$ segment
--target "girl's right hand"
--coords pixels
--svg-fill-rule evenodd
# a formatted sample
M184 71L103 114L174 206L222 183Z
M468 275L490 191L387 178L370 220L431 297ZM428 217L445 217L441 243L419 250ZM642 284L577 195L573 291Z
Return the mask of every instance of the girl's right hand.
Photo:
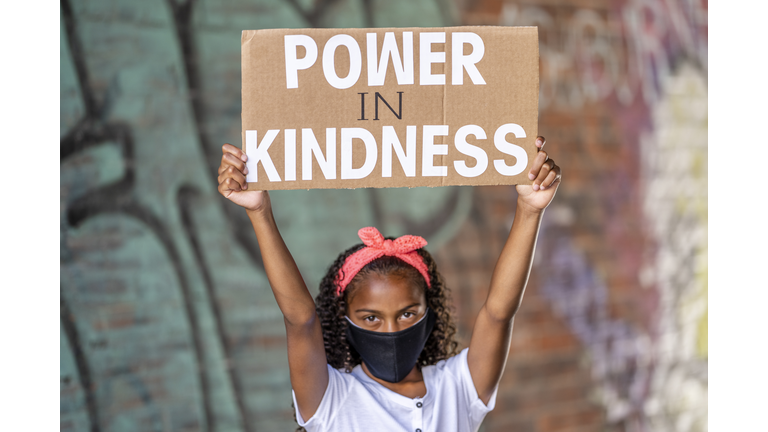
M221 164L218 170L218 191L226 198L250 211L257 211L265 209L269 207L269 199L268 194L264 191L252 190L248 190L248 184L246 181L246 176L248 172L246 165L247 157L240 149L229 144L222 145L222 154Z

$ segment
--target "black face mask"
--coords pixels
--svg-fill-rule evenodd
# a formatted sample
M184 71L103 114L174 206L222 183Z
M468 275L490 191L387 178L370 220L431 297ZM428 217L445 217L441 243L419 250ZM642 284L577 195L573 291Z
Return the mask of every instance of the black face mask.
M385 381L393 383L402 381L411 371L416 363L433 328L436 318L433 311L429 308L421 320L409 328L396 332L387 333L370 331L359 327L346 317L349 324L346 331L347 339L352 347L358 352L372 375Z

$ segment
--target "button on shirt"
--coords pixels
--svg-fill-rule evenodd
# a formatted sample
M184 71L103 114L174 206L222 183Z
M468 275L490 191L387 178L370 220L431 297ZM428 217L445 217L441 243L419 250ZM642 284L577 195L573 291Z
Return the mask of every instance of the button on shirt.
M351 431L364 430L368 432L382 431L425 432L433 431L448 432L476 432L485 416L494 408L497 388L493 393L487 406L479 399L467 366L467 348L456 356L421 369L427 391L423 398L409 398L389 390L366 375L359 365L350 373L328 367L329 383L318 409L308 421L302 420L294 394L297 422L309 432L322 431Z

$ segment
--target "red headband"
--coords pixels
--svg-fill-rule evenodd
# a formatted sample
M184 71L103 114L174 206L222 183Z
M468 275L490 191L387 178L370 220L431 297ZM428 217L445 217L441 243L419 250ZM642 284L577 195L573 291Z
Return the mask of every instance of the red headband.
M385 239L375 227L367 227L359 230L358 235L366 246L351 255L347 258L338 275L337 295L341 295L349 283L364 266L382 256L392 256L400 259L417 269L426 281L428 287L431 287L428 270L421 256L415 251L427 245L426 239L418 236L405 235L394 240Z

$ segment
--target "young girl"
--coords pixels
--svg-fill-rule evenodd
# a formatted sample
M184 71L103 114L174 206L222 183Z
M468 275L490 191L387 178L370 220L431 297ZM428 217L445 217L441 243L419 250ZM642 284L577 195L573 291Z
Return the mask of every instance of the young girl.
M322 281L316 303L312 298L276 226L267 192L249 190L245 180L247 156L238 148L225 143L218 177L220 194L246 209L257 237L266 272L286 326L289 367L297 422L309 431L477 431L484 417L494 406L497 387L504 369L509 349L514 316L520 305L529 274L541 218L560 184L561 170L543 151L544 137L537 137L536 144L539 150L529 173L533 186L517 185L518 198L513 225L495 268L486 301L478 313L469 346L457 354L446 289L431 256L424 249L425 239L414 236L386 239L374 228L362 228L358 233L363 243L352 247L338 257Z

